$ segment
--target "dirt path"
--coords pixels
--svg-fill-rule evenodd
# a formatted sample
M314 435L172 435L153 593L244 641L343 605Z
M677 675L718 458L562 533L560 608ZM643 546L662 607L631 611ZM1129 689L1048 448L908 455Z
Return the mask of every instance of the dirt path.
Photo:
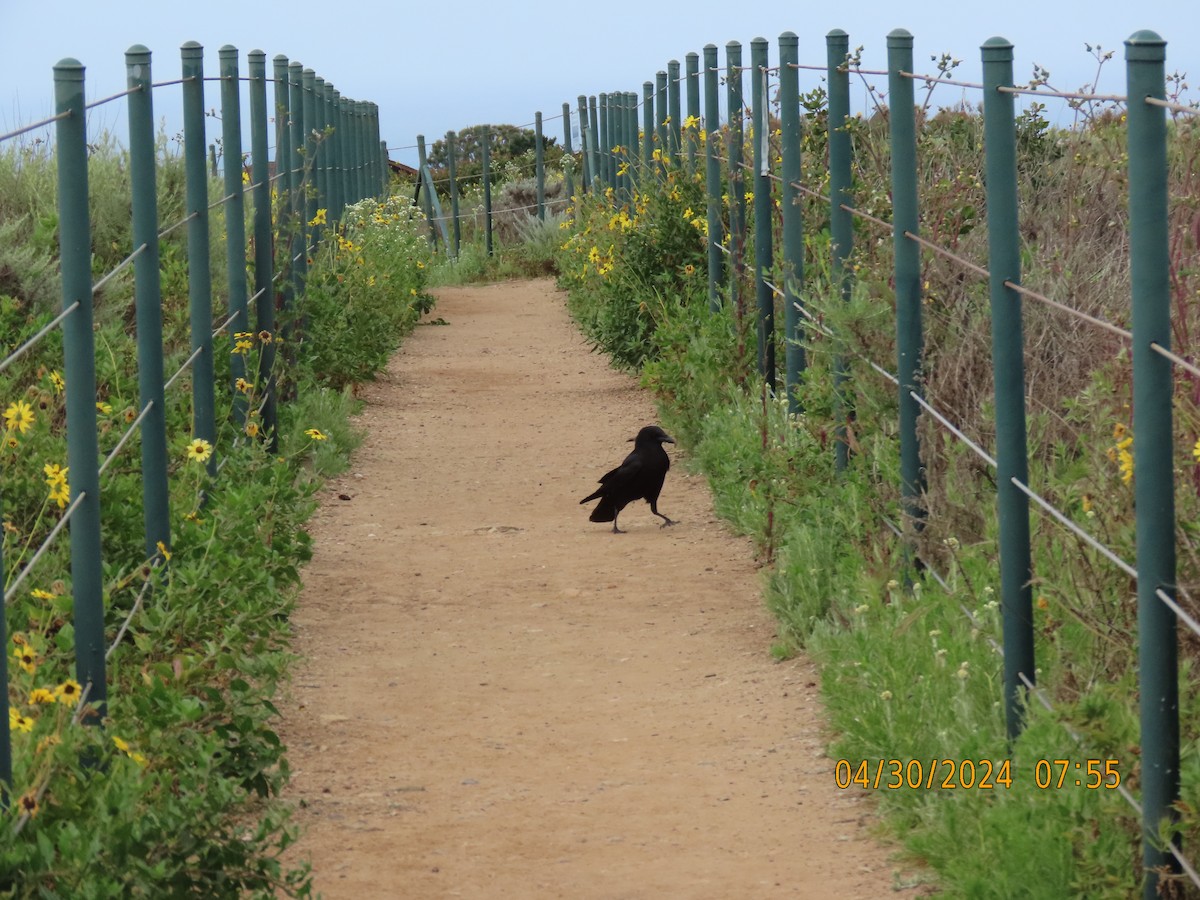
M328 486L313 527L317 546L296 616L299 667L281 728L294 772L291 798L303 802L301 854L312 858L316 888L328 898L869 898L895 895L889 853L866 837L871 806L835 788L821 728L815 672L804 660L777 664L768 656L774 627L761 602L750 547L725 532L714 517L705 482L672 468L659 507L681 524L662 530L641 501L624 512L620 536L590 522L578 501L630 449L625 440L656 417L648 397L586 348L549 280L441 290L435 314L450 324L418 328L382 378L368 388L362 423L370 433L347 475Z

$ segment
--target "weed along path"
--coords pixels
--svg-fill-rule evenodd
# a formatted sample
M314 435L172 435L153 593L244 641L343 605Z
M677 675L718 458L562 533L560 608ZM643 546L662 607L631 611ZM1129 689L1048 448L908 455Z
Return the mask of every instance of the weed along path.
M434 323L417 329L381 379L366 388L365 440L346 475L326 486L313 527L316 547L295 617L300 663L280 727L294 774L290 792L305 832L294 853L312 860L315 888L327 898L871 898L900 895L887 850L868 837L872 806L857 792L838 792L824 744L815 672L806 661L772 661L773 622L762 604L751 549L715 520L705 482L677 463L668 476L659 508L680 523L664 529L640 500L620 517L624 536L589 521L578 501L631 447L624 441L655 418L650 398L586 348L551 281L439 290Z

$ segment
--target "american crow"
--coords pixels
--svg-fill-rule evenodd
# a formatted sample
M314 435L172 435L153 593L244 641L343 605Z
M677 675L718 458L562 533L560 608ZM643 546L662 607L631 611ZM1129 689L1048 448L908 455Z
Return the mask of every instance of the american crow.
M588 518L594 522L613 522L613 533L624 533L617 525L617 516L626 505L638 499L645 499L650 505L652 513L664 520L663 527L674 524L673 520L658 511L656 506L670 463L669 457L662 446L663 442L676 443L660 426L648 426L641 429L636 437L630 439L636 446L619 467L610 471L600 479L601 487L580 501L581 505L599 497L600 502Z

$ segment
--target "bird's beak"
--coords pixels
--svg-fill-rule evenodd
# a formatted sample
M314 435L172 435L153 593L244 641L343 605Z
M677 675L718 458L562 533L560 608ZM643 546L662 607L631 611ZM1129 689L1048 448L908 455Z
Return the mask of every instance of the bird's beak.
M663 441L671 443L674 444L676 443L674 439L667 435L664 435Z

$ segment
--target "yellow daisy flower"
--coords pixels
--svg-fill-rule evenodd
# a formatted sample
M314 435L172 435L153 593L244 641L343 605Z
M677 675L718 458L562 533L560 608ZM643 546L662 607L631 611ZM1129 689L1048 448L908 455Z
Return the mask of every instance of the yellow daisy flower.
M191 441L186 449L186 454L189 460L203 463L208 460L212 454L213 448L211 444L205 439L198 438Z
M32 408L27 402L18 400L10 404L3 414L7 431L17 431L23 434L26 433L35 420Z

